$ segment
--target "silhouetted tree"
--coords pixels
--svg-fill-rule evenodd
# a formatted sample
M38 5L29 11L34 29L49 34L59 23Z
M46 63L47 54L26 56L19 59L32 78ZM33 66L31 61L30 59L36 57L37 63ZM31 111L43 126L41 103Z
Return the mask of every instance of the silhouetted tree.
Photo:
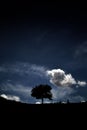
M36 99L42 99L42 105L43 103L43 99L45 98L49 98L47 99L52 100L52 95L51 90L52 88L48 85L39 85L35 87L31 90L31 95L32 97L36 97Z

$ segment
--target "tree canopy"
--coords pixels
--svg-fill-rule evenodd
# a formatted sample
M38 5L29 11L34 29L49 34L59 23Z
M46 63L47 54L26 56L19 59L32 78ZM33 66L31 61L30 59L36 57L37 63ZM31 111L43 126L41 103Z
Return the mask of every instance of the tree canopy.
M42 99L42 105L43 103L43 99L45 98L49 98L47 99L52 100L52 97L51 88L52 90L51 86L47 85L39 85L35 87L31 90L31 96L36 98L37 99Z

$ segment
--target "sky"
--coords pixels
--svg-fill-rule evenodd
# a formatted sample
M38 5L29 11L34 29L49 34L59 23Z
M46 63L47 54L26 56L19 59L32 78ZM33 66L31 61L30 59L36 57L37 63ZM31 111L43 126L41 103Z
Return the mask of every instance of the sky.
M36 103L40 101L31 97L31 89L37 85L42 84L49 84L52 88L53 98L53 102L62 101L66 101L68 98L72 102L77 102L87 100L87 46L87 10L85 6L79 5L75 7L71 7L72 3L70 6L65 6L61 5L56 2L30 2L29 4L14 6L6 6L6 8L3 4L0 10L0 95L7 99L13 100L30 103ZM47 99L46 102L50 102Z

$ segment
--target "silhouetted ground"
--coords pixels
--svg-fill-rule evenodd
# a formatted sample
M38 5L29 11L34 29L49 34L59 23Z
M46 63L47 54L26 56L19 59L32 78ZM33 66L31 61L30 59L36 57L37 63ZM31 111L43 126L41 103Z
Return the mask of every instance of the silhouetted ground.
M8 125L8 129L12 121L13 126L12 128L18 125L22 126L24 124L26 128L27 125L29 129L31 124L32 128L34 125L35 127L42 124L44 127L49 124L50 127L53 122L55 123L53 124L59 125L57 126L63 127L63 125L61 126L60 123L62 124L65 123L64 127L69 127L68 122L71 122L71 125L74 126L78 123L76 122L79 120L82 122L83 119L84 121L87 116L87 102L83 103L76 103L70 104L72 103L64 104L59 103L51 104L28 104L12 101L7 100L0 97L0 126L2 123L4 124L8 122L10 122L6 125ZM38 122L36 123L38 124L34 124L34 123ZM73 120L73 122L70 121ZM78 125L80 125L79 123ZM57 121L57 124L56 123ZM32 124L33 123L33 126Z
M71 112L69 113L73 112L77 112L78 113L80 109L80 112L84 111L83 112L87 111L87 102L79 103L65 103L67 104L59 103L43 104L29 104L17 102L4 99L5 98L0 97L0 111L5 112L10 112L8 113L13 112L17 112L21 113L22 112L29 113L33 112L33 113L37 112L41 113L39 112L50 112L48 113L53 112L55 113L56 111L56 114L60 112L69 112L67 113Z

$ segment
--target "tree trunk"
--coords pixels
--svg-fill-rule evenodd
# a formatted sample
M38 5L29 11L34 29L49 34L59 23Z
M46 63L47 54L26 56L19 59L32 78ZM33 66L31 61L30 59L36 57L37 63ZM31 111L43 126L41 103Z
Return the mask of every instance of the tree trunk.
M43 103L43 97L42 99L42 105Z

